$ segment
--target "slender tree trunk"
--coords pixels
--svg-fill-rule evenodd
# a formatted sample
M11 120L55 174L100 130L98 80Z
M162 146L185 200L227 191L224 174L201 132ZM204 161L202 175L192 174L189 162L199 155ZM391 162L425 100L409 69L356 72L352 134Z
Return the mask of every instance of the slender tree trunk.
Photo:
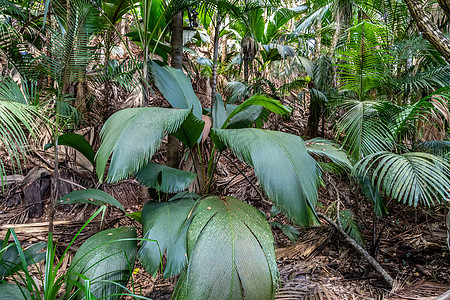
M182 69L183 53L183 10L174 15L171 24L172 35L171 40L172 52L171 61L171 65L173 68ZM180 144L178 140L169 134L168 138L167 149L167 166L174 168L178 168L179 162L179 158Z
M183 12L181 11L177 13L173 17L171 24L172 35L171 40L172 53L171 60L171 65L173 68L182 69L183 51Z
M225 63L227 58L227 45L228 37L226 34L223 38L221 52L221 63ZM229 18L228 14L225 18L225 24L228 24L229 22Z
M419 29L427 40L433 45L440 54L444 57L446 61L450 63L450 39L445 36L442 31L440 31L437 25L431 20L429 15L424 9L422 3L418 0L404 0L413 18ZM444 5L448 5L450 1L444 0L440 0L440 5L442 1Z
M216 21L214 39L213 48L213 65L212 72L211 91L211 107L213 107L215 96L217 92L217 70L219 49L219 45L220 23L220 18L219 14L217 14Z
M316 98L310 90L310 96L309 115L307 125L305 130L304 135L309 137L312 138L319 136L318 135L319 124L322 110L321 105L318 100L314 99Z
M336 29L332 38L332 40L330 46L329 57L333 58L337 45L337 43L341 34L342 30L341 26L342 20L342 13L339 11L338 10L336 17Z
M314 60L320 57L321 51L321 47L322 33L321 35L322 25L320 19L317 24L315 26L315 40L314 51L314 55L313 60Z

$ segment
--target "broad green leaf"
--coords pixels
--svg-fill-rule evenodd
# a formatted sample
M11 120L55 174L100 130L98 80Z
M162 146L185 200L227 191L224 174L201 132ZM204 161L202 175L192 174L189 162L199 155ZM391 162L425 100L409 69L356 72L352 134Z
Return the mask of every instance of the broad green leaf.
M94 165L95 165L94 159L95 153L92 147L86 139L81 135L73 133L65 133L65 134L58 136L58 145L62 145L71 147L78 151L83 155ZM55 143L48 143L44 148L44 150L54 147Z
M273 202L294 222L307 226L317 223L317 218L314 211L318 193L319 172L316 163L306 150L304 142L300 137L286 133L250 128L243 129L212 129L212 137L219 150L227 146L241 159L253 167L262 188L269 198Z
M278 277L278 273L274 250L274 241L270 227L265 218L257 209L235 198L211 196L200 200L193 213L192 220L188 230L188 253L189 263L187 268L180 277L175 291L174 299L274 299Z
M139 252L139 259L145 269L152 275L156 274L161 265L163 255L167 251L167 262L164 273L164 277L167 278L176 275L183 269L187 262L186 249L186 233L182 227L186 220L195 202L193 199L183 199L166 202L147 202L144 207L141 220L143 227L144 238L153 240L151 241L144 241Z
M263 107L259 105L252 105L246 107L237 114L232 117L228 122L226 125L226 128L231 129L236 129L249 127L254 121L256 121L261 114L263 110Z
M30 293L26 288L14 283L1 283L0 281L0 294L2 299L19 300L26 300L31 299L31 297Z
M259 105L269 110L270 111L283 116L286 116L290 114L291 110L289 107L283 105L277 100L272 99L267 97L263 95L255 95L250 98L235 108L223 124L222 128L227 128L227 125L230 119L237 115L247 107L253 105Z
M289 239L292 242L294 242L298 240L299 236L300 233L298 229L293 226L286 224L281 224L277 222L271 222L272 227L280 229Z
M113 197L107 193L103 191L95 189L85 189L87 190L73 191L67 194L58 200L57 205L82 203L87 204L100 205L109 204L117 207L121 210L125 212L125 211L121 203Z
M187 118L176 132L172 133L173 137L174 136L187 146L191 148L195 146L201 138L201 137L205 123L201 118L199 119L195 116L193 114L189 114Z
M187 76L180 69L176 69L168 66L162 67L152 61L151 67L154 80L156 85L163 95L172 106L172 107L182 109L192 109L195 116L201 120L202 112L201 104L193 90L191 82Z
M158 164L154 163L150 163L141 169L135 176L139 182L147 187L156 189L165 193L176 193L184 190L188 188L195 178L196 174L191 172L180 170L163 165Z
M90 280L91 293L97 298L106 297L109 299L119 299L120 295L115 295L122 292L123 288L113 282L126 286L132 273L135 261L137 244L136 237L136 230L133 228L122 227L105 230L98 233L86 240L80 247L76 253L69 268L68 273L66 291L66 295L70 295L77 281L79 285L84 285L84 280L76 274L82 274ZM84 295L80 290L77 295L77 299L82 299Z
M227 116L223 100L221 95L217 93L213 104L212 111L213 124L213 128L217 128L217 129L222 127L227 117Z
M328 140L323 139L319 138L316 138L305 141L305 145L308 153L313 154L320 156L329 158L330 160L346 170L351 170L353 166L347 156L346 152L342 150L339 145Z
M152 156L159 148L163 137L166 133L171 134L179 130L182 125L192 114L190 110L186 109L171 109L155 107L147 107L143 108L130 108L119 111L112 115L105 123L101 131L102 143L96 155L97 164L96 169L99 180L102 183L106 165L110 156L112 155L107 178L107 182L117 182L130 176L133 175L149 162ZM184 132L183 136L188 137L190 141L197 140L200 136L197 130Z
M430 206L450 198L450 192L448 189L450 185L450 166L449 162L437 156L426 153L415 152L400 154L396 154L389 152L380 152L368 156L360 161L355 165L354 172L357 176L367 176L371 177L372 183L375 186L387 196L402 202L411 206L423 205Z
M12 245L10 244L0 250L0 280L15 273L23 268L23 265L16 245ZM46 244L44 243L35 243L23 251L25 258L27 266L42 261L45 257L45 252L38 252L45 248ZM4 244L4 240L0 240L0 247Z

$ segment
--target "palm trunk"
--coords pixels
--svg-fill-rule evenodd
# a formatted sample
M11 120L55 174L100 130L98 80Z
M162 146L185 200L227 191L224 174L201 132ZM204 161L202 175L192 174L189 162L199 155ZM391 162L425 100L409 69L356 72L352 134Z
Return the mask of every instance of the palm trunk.
M181 11L174 15L171 24L172 35L171 40L172 52L171 61L171 65L173 68L182 69L183 51L183 12ZM174 168L178 168L179 162L179 156L180 144L178 140L169 134L168 138L167 149L167 166Z
M226 34L223 38L222 44L221 55L221 63L225 63L227 58L227 45L228 37ZM225 19L225 24L228 24L229 22L229 16L226 16Z
M337 43L338 41L342 31L341 25L342 21L342 13L339 11L338 10L336 17L336 29L332 38L332 40L330 46L329 57L333 58L336 49Z
M212 108L214 102L215 96L217 92L217 67L218 61L219 45L220 23L220 18L219 13L216 18L215 33L214 37L213 50L213 64L212 73L211 90L212 90L211 94L211 98L210 102Z
M315 26L315 39L314 52L314 56L313 58L314 60L320 57L321 51L321 42L322 38L321 33L322 27L321 20L319 20L317 24Z
M437 25L431 20L429 15L423 8L423 6L420 0L404 0L413 18L419 29L427 40L433 45L440 54L444 57L446 61L450 63L450 39L445 36L439 29ZM444 2L448 5L448 1L442 0L439 2Z

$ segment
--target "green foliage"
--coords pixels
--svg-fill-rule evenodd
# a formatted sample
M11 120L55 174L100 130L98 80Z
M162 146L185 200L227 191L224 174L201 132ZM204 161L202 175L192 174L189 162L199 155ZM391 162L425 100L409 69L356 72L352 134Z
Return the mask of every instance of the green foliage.
M196 174L191 172L175 169L167 166L154 163L150 163L145 166L135 175L137 180L143 185L147 187L152 188L165 193L175 193L186 190L194 180L196 178Z
M187 263L186 236L186 230L182 226L185 222L195 202L191 199L181 199L179 200L164 202L147 202L144 207L142 214L142 220L144 239L145 239L139 252L139 260L147 271L151 274L155 275L161 265L163 256L167 249L167 263L164 272L164 279L178 274L184 268Z
M339 212L339 216L341 225L347 234L359 244L362 245L364 244L364 241L357 223L357 218L350 209L346 209Z
M210 196L199 201L192 215L188 233L188 255L189 263L187 268L182 274L177 284L174 299L273 299L274 297L279 276L276 263L271 230L264 216L257 210L251 206L235 198Z
M192 85L188 77L184 74L182 70L173 68L168 66L163 67L159 66L156 62L152 62L152 74L156 85L167 100L174 108L185 109L192 109L193 114L199 119L201 119L202 112L201 103L192 89Z
M95 153L92 147L86 139L81 135L74 133L66 133L58 136L58 145L68 146L78 151L83 155L94 165L95 165L94 159ZM54 147L55 143L48 143L44 148L44 150Z
M32 245L25 250L21 250L20 245L14 244L8 244L7 240L0 240L0 244L2 247L0 250L0 280L15 273L27 266L35 263L39 262L44 259L45 253L40 251L45 248L45 243L37 243ZM10 237L10 228L5 236ZM22 258L26 258L23 263ZM19 255L19 251L22 255Z
M102 143L96 155L97 164L96 169L99 180L102 182L107 162L112 153L110 165L107 178L107 182L116 182L133 175L145 165L149 163L151 157L159 148L163 137L165 133L172 134L182 127L183 122L188 121L196 123L200 123L200 121L193 119L187 119L192 112L187 109L169 109L154 107L148 107L144 108L135 108L125 109L117 112L106 121L101 131ZM185 131L183 129L182 133L191 140L196 140L200 137L202 126L198 126L197 130Z
M318 223L314 210L317 201L318 171L316 163L306 150L304 142L300 137L285 133L258 129L245 128L247 129L212 129L212 138L218 149L223 149L227 146L243 161L254 167L255 173L264 191L273 202L291 219L297 223L307 226Z
M379 152L393 149L393 137L386 123L379 120L379 113L376 107L377 103L370 101L347 100L342 106L346 111L345 113L338 122L338 136L343 134L342 146L347 147L349 155L356 161L368 155Z
M379 152L368 156L359 162L355 167L355 173L359 176L366 176L368 173L372 179L372 184L375 186L387 196L402 202L411 206L423 205L430 206L449 198L450 194L448 188L450 185L450 167L449 163L441 158L431 154L416 152L398 154L387 152Z
M0 85L0 143L9 155L12 163L13 171L17 172L16 167L20 170L21 163L26 156L26 152L28 144L28 137L36 138L37 122L40 117L38 107L31 105L31 100L28 93L23 93L17 83L11 78L2 78ZM3 157L0 160L0 173L1 185L3 189L5 172ZM29 137L28 133L32 134Z
M353 165L348 158L345 152L341 148L338 144L332 142L321 138L316 138L305 141L306 150L310 153L322 157L326 157L339 166L349 171L352 169Z
M121 203L113 197L107 193L103 191L95 189L85 189L87 190L73 191L62 197L57 201L56 205L82 203L87 204L102 205L109 204L118 208L124 212L125 211Z
M66 292L67 297L71 293L74 286L83 286L89 282L90 286L90 291L77 291L77 299L83 299L85 292L90 292L94 297L99 298L106 297L109 299L119 299L120 295L127 283L131 275L135 261L137 244L136 239L136 230L133 228L126 228L122 227L105 230L98 233L91 237L82 244L76 253L70 266L68 273Z

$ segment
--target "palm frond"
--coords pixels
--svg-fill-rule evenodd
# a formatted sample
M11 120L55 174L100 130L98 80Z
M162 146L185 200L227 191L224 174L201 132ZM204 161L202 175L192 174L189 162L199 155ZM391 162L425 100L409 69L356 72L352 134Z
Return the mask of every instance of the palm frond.
M375 108L376 102L367 101L347 100L342 106L346 112L338 122L338 137L342 134L342 145L347 148L350 155L356 161L368 155L381 151L389 150L393 148L393 136L386 123L378 118L378 112Z
M20 170L21 162L25 157L27 149L29 134L31 135L31 138L36 138L36 127L39 114L38 108L29 104L29 98L23 93L18 85L10 78L4 78L0 83L0 144L6 151L9 155L13 168L18 167ZM3 185L3 179L5 172L3 158L0 161L0 177Z
M243 129L212 129L212 136L214 143L222 151L227 145L243 161L254 167L255 173L263 190L268 196L289 218L298 223L307 226L315 223L317 221L314 209L317 199L317 190L319 179L319 172L316 163L306 150L304 142L300 137L280 132L249 128Z
M369 176L375 186L387 196L412 206L422 205L431 206L450 198L450 192L448 188L450 185L450 164L442 158L427 153L415 152L401 154L397 154L389 152L380 152L368 156L361 160L355 167L354 171L357 176Z

